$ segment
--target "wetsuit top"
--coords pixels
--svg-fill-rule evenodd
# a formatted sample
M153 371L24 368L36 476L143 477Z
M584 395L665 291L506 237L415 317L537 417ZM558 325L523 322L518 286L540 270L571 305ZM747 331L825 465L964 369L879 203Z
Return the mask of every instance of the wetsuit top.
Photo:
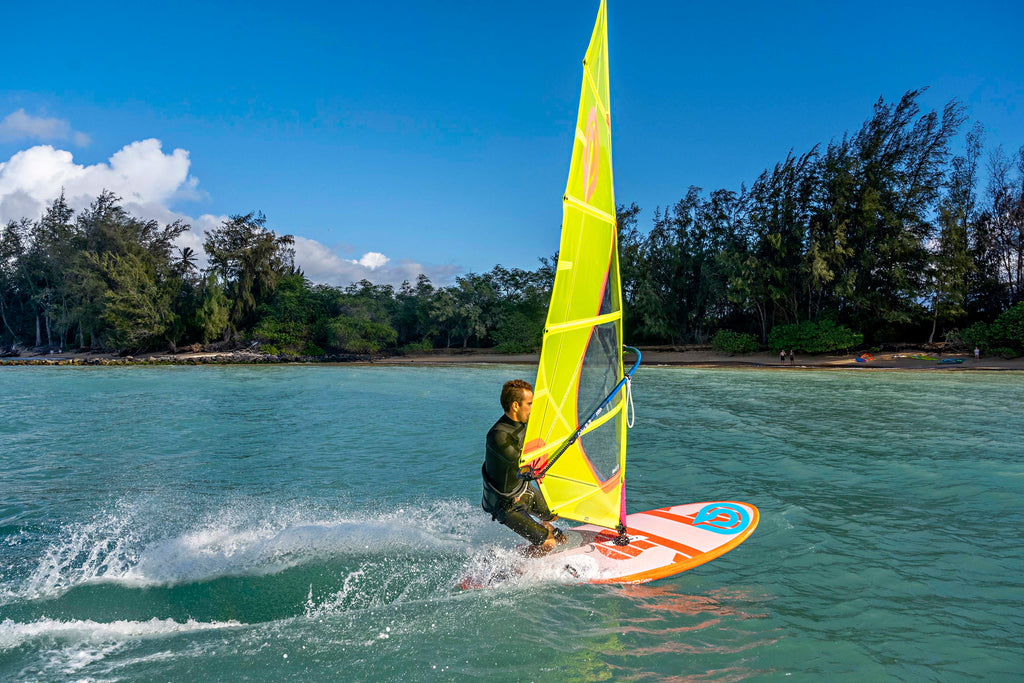
M517 422L504 415L492 426L486 437L486 452L483 473L486 489L488 484L503 497L515 498L525 490L528 482L517 478L519 467L519 460L525 437L526 423Z

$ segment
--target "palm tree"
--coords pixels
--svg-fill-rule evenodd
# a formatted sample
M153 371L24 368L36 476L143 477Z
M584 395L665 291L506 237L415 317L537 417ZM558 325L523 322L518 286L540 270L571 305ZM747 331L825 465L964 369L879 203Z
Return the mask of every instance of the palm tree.
M176 266L176 269L182 277L198 271L196 264L197 259L194 250L190 247L185 247L179 250L179 260Z

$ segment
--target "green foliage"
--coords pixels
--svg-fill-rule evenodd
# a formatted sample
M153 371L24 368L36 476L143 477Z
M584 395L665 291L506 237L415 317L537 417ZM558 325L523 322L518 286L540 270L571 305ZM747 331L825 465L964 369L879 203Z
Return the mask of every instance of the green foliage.
M326 355L326 353L323 349L316 345L311 343L304 346L300 355L317 357Z
M773 328L768 341L769 348L774 351L791 350L806 353L825 353L851 349L863 343L863 335L831 321L826 320L816 323L807 321L797 324L783 325Z
M858 132L787 157L738 190L689 188L680 200L654 212L649 231L641 230L637 205L616 206L624 325L633 343L705 343L714 330L758 330L756 342L810 353L861 345L863 330L869 344L930 338L960 328L964 342L986 349L1024 349L1019 313L1006 310L1010 302L1023 301L1024 152L1008 156L996 149L987 160L989 185L979 193L977 180L983 130L978 125L965 136L962 153L950 146L964 120L963 107L954 100L938 111L920 111L920 91L909 91L895 103L879 100ZM138 349L252 335L267 348L302 354L324 348L331 353L469 346L524 352L538 347L559 255L532 271L496 265L490 272L459 275L451 285L435 286L423 275L398 287L363 280L343 288L311 284L294 266L293 238L270 230L261 212L235 215L207 234L204 245L209 267L200 274L195 253L175 243L187 226L179 222L164 225L130 216L115 195L103 191L88 208L76 214L62 195L39 218L0 225L0 342ZM749 349L751 341L718 333L714 339L718 348Z
M298 353L309 344L307 340L307 329L305 325L296 322L267 319L262 321L254 328L253 335L262 345L271 345L287 352Z
M712 347L716 352L730 354L754 352L758 349L757 339L753 335L745 333L740 333L725 329L721 329L715 333L710 342Z
M266 228L266 218L261 212L232 216L216 228L207 232L204 249L210 259L210 268L224 285L231 304L231 323L238 329L249 329L255 322L258 308L272 297L279 280L294 270L294 238L289 235L280 236Z
M390 345L394 344L397 339L397 332L389 326L362 319L342 315L334 318L326 323L326 334L327 348L335 352L363 354L379 352Z
M410 355L427 352L433 349L433 344L427 340L422 340L417 342L411 342L404 345L400 348L400 353L406 355Z
M990 331L993 339L1001 343L1024 351L1024 301L1021 301L1003 312L993 323Z
M498 327L493 334L496 350L503 353L527 353L537 350L541 344L543 329L543 323L531 319L520 311L515 311L499 322Z
M706 199L701 197L699 188L690 187L685 197L664 212L656 211L653 228L644 240L640 241L632 226L636 219L637 207L620 208L620 217L629 227L622 256L636 258L639 262L623 266L623 278L628 328L634 338L646 341L703 341L717 323L717 315L734 307L726 295L729 273L726 261L721 258L723 251L737 242L738 218L742 197L724 190L716 192Z
M932 336L939 321L952 321L963 317L967 312L966 308L971 283L976 267L969 248L970 225L977 220L975 184L983 130L979 123L966 136L967 155L954 157L947 191L939 205L939 232L932 266L929 270L930 284L934 299Z
M988 351L991 347L989 339L990 338L989 325L983 322L978 322L960 331L959 337L967 347L972 348L977 347L983 351Z
M161 291L154 274L139 258L131 254L116 256L108 254L96 259L97 268L107 279L110 286L105 296L105 305L102 317L108 328L108 344L119 350L137 350L150 346L159 340L167 330L173 315L167 301L167 293Z
M999 355L1006 357L1016 357L1024 354L1024 302L1019 302L1002 313L990 324L979 322L961 331L960 336L970 347L977 346L982 351L988 354Z
M208 343L226 335L230 321L230 306L226 295L223 289L216 281L215 277L211 274L206 281L198 296L198 304L194 318L194 325L203 343Z

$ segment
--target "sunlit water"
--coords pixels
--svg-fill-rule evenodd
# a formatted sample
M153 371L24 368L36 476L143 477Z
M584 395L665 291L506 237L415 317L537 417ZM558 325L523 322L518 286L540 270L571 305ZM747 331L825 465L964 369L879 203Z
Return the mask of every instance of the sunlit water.
M969 677L1009 681L1024 671L1024 418L1024 377L1018 374L699 370L644 367L636 375L627 498L630 511L703 500L742 499L760 508L761 525L742 546L709 564L649 585L612 587L538 582L465 592L454 587L469 562L517 541L479 509L483 435L498 415L497 393L505 378L532 375L525 366L436 368L280 366L171 368L0 368L0 680L447 680L474 677L501 680L956 680Z

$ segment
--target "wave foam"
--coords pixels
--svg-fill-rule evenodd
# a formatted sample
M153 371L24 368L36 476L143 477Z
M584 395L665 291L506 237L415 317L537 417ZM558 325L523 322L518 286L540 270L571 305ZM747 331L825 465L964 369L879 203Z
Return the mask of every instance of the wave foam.
M70 526L49 547L20 587L3 591L7 598L54 598L81 584L112 582L136 587L167 586L206 581L229 576L261 576L277 573L288 568L354 554L362 557L393 553L397 550L455 550L466 546L464 520L469 516L469 505L461 501L438 501L427 506L395 509L384 513L343 513L296 507L286 510L268 509L251 500L235 502L187 525L177 533L167 534L165 529L176 525L166 518L166 507L154 512L154 505L118 505L113 513L104 512L91 521Z
M585 583L602 577L595 561L585 555L577 554L562 556L556 553L536 558L527 558L515 549L492 548L473 556L467 564L461 583L462 587L495 587L499 586L520 587L546 583L572 584Z
M106 623L84 620L59 621L47 618L42 618L34 622L20 623L5 618L0 624L0 651L16 648L26 642L39 640L68 641L79 643L102 644L148 637L157 637L185 633L239 627L245 625L235 621L219 622L197 622L193 620L178 622L171 619L151 619L147 621L118 621Z

